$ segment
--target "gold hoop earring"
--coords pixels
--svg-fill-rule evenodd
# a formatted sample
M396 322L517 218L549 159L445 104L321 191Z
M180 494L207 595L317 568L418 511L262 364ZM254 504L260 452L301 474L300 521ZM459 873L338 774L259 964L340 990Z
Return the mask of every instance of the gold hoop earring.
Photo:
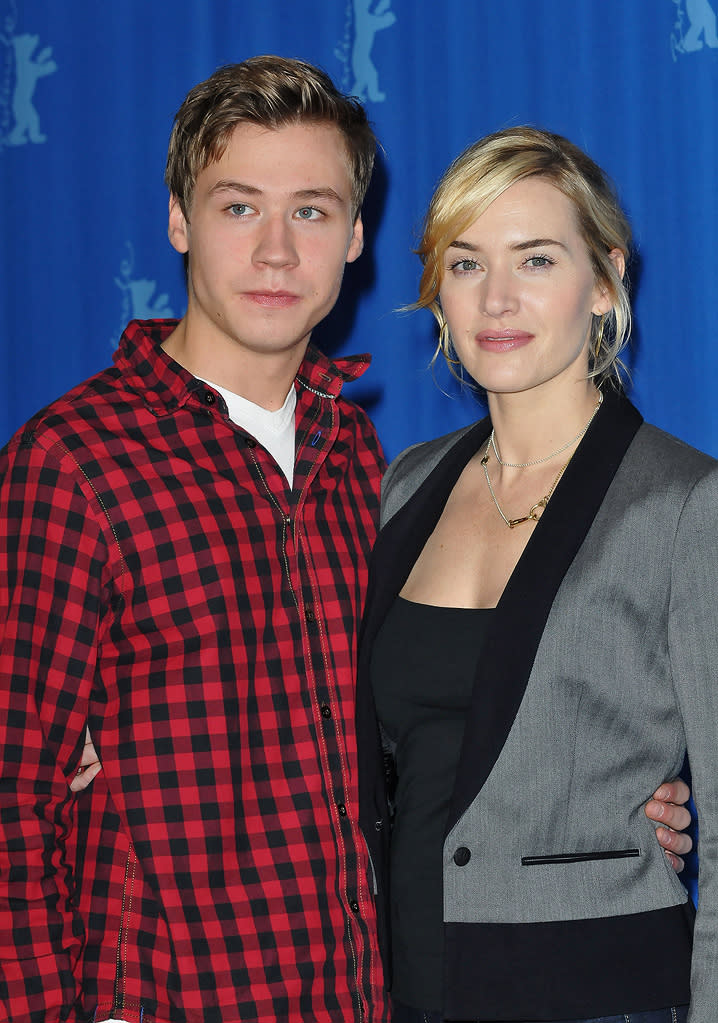
M601 314L597 335L595 339L593 355L594 364L597 363L600 355L603 342L603 337L606 318L606 314Z
M447 320L442 318L442 320L439 331L439 346L445 358L449 359L451 350L451 339Z
M447 320L443 319L439 331L439 338L438 349L442 354L445 360L450 367L460 365L460 361L456 354L453 344Z

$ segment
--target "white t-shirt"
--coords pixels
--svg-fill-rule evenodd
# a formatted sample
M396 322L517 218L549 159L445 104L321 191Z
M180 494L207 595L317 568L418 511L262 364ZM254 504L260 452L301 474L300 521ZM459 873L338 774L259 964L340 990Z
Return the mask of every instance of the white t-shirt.
M279 466L291 487L293 483L293 476L295 456L295 424L296 390L292 384L282 407L275 411L268 410L231 391L209 380L204 381L220 393L226 402L230 419L253 435L271 454Z

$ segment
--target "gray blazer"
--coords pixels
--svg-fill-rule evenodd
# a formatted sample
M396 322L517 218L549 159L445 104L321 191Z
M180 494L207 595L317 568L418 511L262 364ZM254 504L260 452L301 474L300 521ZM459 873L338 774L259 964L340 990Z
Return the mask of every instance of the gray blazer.
M477 674L444 843L445 1015L452 1019L562 1019L660 1007L691 1000L690 1023L716 1023L718 1014L718 462L647 424L625 398L609 394L565 473L504 591ZM362 817L378 879L380 921L386 944L386 828L378 827L386 812L383 789L386 751L379 750L368 668L374 636L430 534L463 467L488 436L490 422L406 450L389 468L384 485L384 525L375 551L363 631L358 696ZM699 905L691 954L692 909L682 884L665 859L642 808L658 784L679 772L687 748L700 827Z

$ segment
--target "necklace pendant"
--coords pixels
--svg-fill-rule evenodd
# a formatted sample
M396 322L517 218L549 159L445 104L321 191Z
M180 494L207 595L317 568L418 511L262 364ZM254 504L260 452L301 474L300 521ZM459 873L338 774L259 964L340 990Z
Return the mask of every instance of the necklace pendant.
M508 520L509 528L514 528L518 525L532 521L538 521L540 517L538 513L539 509L543 510L547 506L548 500L547 496L542 498L532 506L527 515L522 517Z
M530 512L528 515L518 518L508 520L508 524L509 528L513 529L518 525L531 521L533 516Z
M545 496L531 507L527 517L532 520L538 521L540 517L537 510L541 509L542 510L546 508L548 501L548 497Z

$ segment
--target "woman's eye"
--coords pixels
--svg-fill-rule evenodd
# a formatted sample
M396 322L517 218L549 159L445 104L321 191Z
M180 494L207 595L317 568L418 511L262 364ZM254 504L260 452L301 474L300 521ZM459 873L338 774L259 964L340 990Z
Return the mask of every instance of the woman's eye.
M321 215L319 210L313 207L302 207L297 212L298 219L309 220L317 219Z
M469 259L461 259L452 264L450 268L453 271L460 273L468 273L472 272L478 268L478 264L475 260Z
M525 261L525 265L531 268L542 268L548 266L553 265L554 261L546 256L539 255L530 257Z
M245 216L250 209L248 205L244 203L235 203L228 207L229 210L233 215L238 217Z

